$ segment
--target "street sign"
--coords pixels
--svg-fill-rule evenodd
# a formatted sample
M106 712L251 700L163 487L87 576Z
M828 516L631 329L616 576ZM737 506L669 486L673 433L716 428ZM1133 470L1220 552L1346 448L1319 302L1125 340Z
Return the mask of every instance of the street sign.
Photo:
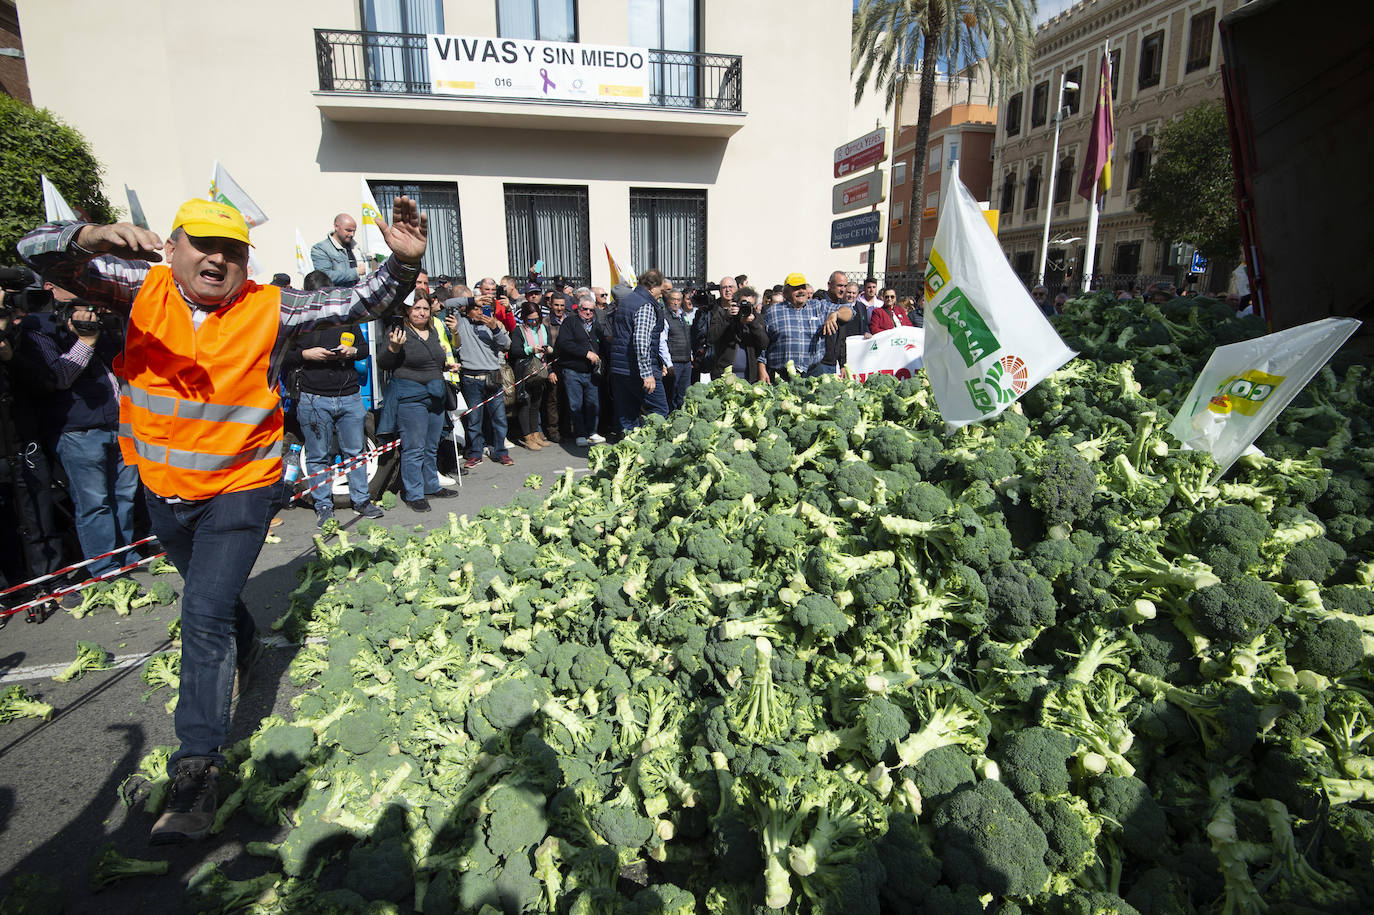
M883 202L885 198L882 168L879 168L868 174L841 183L835 186L832 193L832 213L838 214Z
M882 218L879 212L875 211L832 221L830 244L831 249L873 244L882 240Z
M840 178L881 162L886 159L886 129L883 127L834 149L834 178Z
M1208 260L1199 253L1194 251L1192 258L1191 268L1190 272L1194 274L1201 274L1206 272L1208 268Z

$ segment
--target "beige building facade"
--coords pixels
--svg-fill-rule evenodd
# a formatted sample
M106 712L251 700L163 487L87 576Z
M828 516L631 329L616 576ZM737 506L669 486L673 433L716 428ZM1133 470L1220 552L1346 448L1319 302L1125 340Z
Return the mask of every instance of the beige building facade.
M473 282L486 275L523 274L535 260L545 260L545 273L606 286L610 281L605 245L622 264L659 267L680 285L744 272L757 282L778 282L790 271L859 270L862 248L829 249L833 148L871 130L882 115L878 92L855 108L849 66L850 7L842 0L809 1L769 0L742 4L720 0L313 0L309 2L144 0L112 5L70 0L17 0L34 104L51 109L87 137L105 168L106 194L122 205L125 184L136 190L153 229L165 234L181 200L206 194L216 159L269 217L252 235L261 272L296 275L295 230L308 246L326 237L337 212L360 213L360 180L368 183L384 215L395 194L417 195L432 224L428 270ZM486 39L523 39L646 49L653 81L646 104L435 94L428 74L426 33Z
M1168 242L1154 239L1149 220L1135 211L1140 188L1158 146L1157 137L1164 126L1191 106L1222 99L1221 52L1217 29L1221 18L1243 0L1084 0L1038 27L1030 83L1001 100L994 153L993 206L1000 210L999 240L1014 270L1029 284L1037 277L1046 209L1050 208L1050 249L1044 277L1050 287L1079 285L1087 237L1088 201L1076 193L1099 86L1099 69L1104 46L1111 49L1115 136L1111 187L1100 215L1094 273L1105 286L1149 282L1158 277L1176 281L1189 267L1172 264ZM1054 121L1061 78L1079 85L1077 93L1066 90L1053 187L1050 182ZM1213 285L1211 272L1197 278L1203 289Z

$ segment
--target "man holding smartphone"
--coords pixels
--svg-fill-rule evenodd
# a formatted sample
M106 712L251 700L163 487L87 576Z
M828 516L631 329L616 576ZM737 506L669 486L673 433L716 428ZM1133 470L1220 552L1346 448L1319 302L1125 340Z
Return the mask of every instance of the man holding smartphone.
M296 337L284 360L285 376L297 380L296 413L304 442L307 472L311 475L320 474L328 468L336 454L346 462L364 451L364 410L355 360L366 351L363 335L356 324L319 327ZM349 494L354 513L375 520L383 516L382 510L369 499L366 463L360 463L348 472ZM311 491L319 528L334 516L333 481L319 479ZM305 276L303 285L307 292L330 285L328 277L320 270Z

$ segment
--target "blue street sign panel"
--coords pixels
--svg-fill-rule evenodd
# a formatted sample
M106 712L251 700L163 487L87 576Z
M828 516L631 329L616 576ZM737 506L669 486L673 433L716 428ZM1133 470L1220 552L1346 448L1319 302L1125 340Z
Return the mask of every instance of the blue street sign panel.
M878 212L870 212L855 216L832 220L830 244L831 249L873 244L882 240L882 214Z
M1205 273L1208 268L1208 259L1195 251L1192 258L1191 273L1198 274Z

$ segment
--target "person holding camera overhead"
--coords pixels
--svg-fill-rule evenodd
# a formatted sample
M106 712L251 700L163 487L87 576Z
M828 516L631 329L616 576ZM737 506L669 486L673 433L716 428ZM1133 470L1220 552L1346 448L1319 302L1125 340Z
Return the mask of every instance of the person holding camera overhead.
M759 316L757 304L758 298L756 291L750 287L732 290L729 299L723 295L710 318L707 342L714 357L710 370L713 379L730 372L752 383L759 380L758 356L769 344L763 321Z
M119 449L119 384L110 367L124 346L123 334L117 321L108 321L68 290L47 283L56 305L54 311L30 315L25 321L25 332L51 375L53 389L44 401L45 437L54 447L68 478L68 488L74 507L77 532L84 558L91 559L133 542L133 512L139 479L137 469L126 464ZM97 561L86 569L92 577L107 575L136 559L124 552Z
M460 304L461 312L447 315L445 323L450 333L458 342L458 359L461 366L461 391L469 409L464 418L467 453L461 467L462 472L469 472L482 462L484 447L489 447L491 459L507 467L514 464L506 446L507 418L501 375L501 364L510 347L511 338L503 322L494 315L495 300L493 294L484 291L475 298ZM480 289L487 289L487 281L483 279Z
M457 495L456 491L441 487L437 474L437 448L442 431L447 391L443 373L459 369L446 341L441 339L442 332L432 320L431 306L427 296L417 292L415 299L407 308L403 320L389 329L387 346L379 358L380 369L392 373L386 396L394 403L396 425L401 435L401 472L402 498L409 507L418 512L428 512L431 508L426 496L445 498Z

